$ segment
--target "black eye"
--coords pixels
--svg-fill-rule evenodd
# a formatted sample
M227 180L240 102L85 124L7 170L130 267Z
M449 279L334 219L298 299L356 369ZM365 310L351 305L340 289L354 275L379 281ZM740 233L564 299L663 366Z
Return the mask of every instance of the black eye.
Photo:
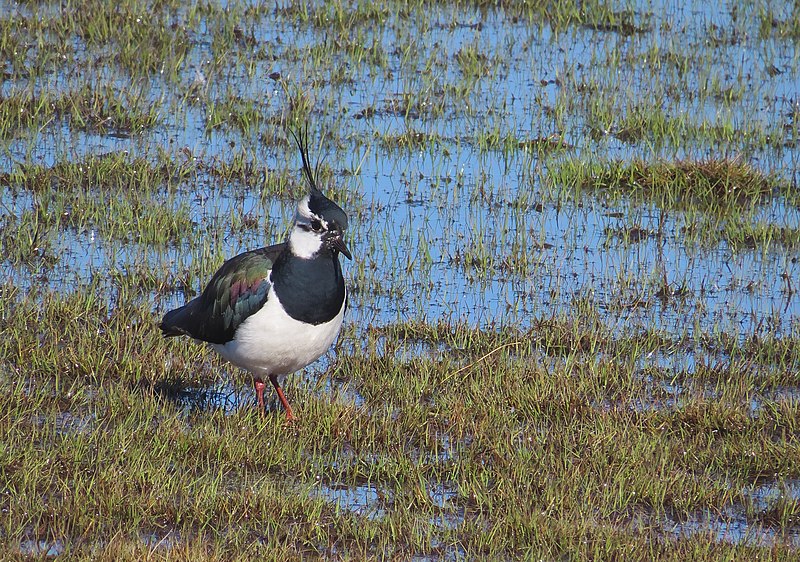
M323 229L322 228L322 224L319 220L313 219L310 224L312 229L317 232L318 232Z

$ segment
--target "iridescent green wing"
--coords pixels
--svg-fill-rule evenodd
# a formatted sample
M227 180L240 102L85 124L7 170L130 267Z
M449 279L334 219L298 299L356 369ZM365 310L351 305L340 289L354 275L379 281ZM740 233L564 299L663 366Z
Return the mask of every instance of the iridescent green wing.
M175 335L184 334L203 341L222 344L232 340L238 327L248 318L263 307L268 298L270 286L269 275L275 261L286 245L280 244L243 253L225 262L212 278L201 295L184 306L167 314L160 326L166 335Z

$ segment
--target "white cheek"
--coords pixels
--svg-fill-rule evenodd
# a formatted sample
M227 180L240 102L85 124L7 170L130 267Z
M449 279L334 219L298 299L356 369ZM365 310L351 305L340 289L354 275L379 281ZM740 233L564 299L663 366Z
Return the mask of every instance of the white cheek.
M304 222L308 221L312 216L309 206L310 197L307 195L302 199L298 203L296 214L296 220L300 220Z
M298 227L294 227L289 238L289 244L293 254L299 257L308 259L313 257L321 248L321 241L318 235Z

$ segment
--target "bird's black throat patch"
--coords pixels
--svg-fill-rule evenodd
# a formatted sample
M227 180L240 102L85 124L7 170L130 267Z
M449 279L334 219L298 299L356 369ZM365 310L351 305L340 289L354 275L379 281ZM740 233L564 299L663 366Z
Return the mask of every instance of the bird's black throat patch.
M345 284L338 256L330 251L321 251L312 259L304 259L287 252L278 259L272 271L272 280L275 292L283 308L289 316L298 321L315 325L323 324L334 319L341 309L345 298Z

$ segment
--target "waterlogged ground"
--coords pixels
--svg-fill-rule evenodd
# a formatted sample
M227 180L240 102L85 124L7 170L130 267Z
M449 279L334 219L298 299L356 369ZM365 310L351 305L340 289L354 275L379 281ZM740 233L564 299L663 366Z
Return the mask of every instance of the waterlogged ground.
M719 9L692 3L500 3L277 3L16 3L0 0L0 249L0 377L6 386L0 417L0 542L11 557L121 559L399 558L404 559L786 559L800 550L800 247L798 27L792 3L731 3ZM298 156L285 131L308 122L325 189L351 215L348 320L336 349L285 385L301 422L286 428L280 411L258 418L248 379L196 343L162 340L156 327L161 314L195 295L227 256L284 238L303 187Z

